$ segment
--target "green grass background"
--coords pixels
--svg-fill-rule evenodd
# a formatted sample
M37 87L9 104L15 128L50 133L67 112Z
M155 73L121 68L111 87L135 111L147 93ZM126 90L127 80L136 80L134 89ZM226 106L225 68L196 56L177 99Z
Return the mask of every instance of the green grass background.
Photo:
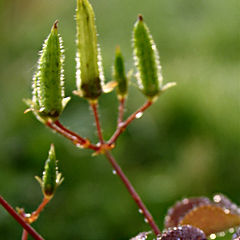
M116 44L121 46L128 70L133 68L131 38L133 25L139 13L143 14L158 48L165 82L176 81L178 85L162 96L144 115L141 119L135 121L119 139L114 154L162 229L167 208L184 197L205 195L210 197L218 191L227 195L235 202L240 204L240 143L240 96L240 4L239 0L109 0L91 0L96 13L99 42L101 46L106 80L110 82L115 48ZM62 185L37 222L32 225L47 239L120 240L128 239L138 233L149 229L123 185L117 177L113 175L110 165L104 157L90 157L91 151L78 149L61 136L54 134L35 119L31 113L24 115L25 106L21 99L31 97L31 80L42 44L55 20L59 19L59 29L64 41L66 59L65 63L66 95L73 97L61 117L61 121L71 129L96 141L96 131L86 101L71 95L75 87L75 45L74 0L0 0L0 7L0 143L0 193L14 206L24 207L28 211L33 211L39 203L42 195L34 175L41 175L44 163L51 143L55 143L59 167L65 179ZM100 97L100 110L105 139L110 137L116 124L117 110L117 100L114 92ZM20 239L21 227L0 207L0 239L9 240ZM126 116L142 104L145 100L133 83L130 88Z

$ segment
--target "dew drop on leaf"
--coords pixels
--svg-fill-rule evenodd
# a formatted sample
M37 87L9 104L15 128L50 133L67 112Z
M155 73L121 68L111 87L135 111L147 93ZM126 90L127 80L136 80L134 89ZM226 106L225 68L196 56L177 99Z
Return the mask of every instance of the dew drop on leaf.
M210 239L214 240L212 239L216 239L216 235L214 234L210 234L209 238L210 236Z

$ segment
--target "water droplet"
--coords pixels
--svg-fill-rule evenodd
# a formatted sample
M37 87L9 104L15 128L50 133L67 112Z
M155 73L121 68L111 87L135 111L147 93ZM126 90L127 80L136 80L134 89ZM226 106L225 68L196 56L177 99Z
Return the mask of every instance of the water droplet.
M230 214L230 210L228 209L224 209L224 213L226 214Z
M113 170L112 172L115 176L117 174L116 170Z
M221 200L221 196L219 195L215 195L213 199L215 201L213 202L219 203Z
M210 239L216 239L216 234L210 234Z
M225 232L219 232L217 235L220 237L224 237L225 236Z
M138 211L141 215L143 213L142 209L138 209Z
M138 112L136 115L137 120L138 119L142 117L143 116L143 112Z
M81 148L82 148L84 147L80 144L78 143L77 142L76 147Z
M146 218L144 218L144 222L147 223L148 223L148 219Z

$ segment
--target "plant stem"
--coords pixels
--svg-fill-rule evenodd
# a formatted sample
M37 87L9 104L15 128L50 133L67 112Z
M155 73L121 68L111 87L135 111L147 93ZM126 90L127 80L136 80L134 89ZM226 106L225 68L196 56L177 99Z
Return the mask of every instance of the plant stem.
M122 96L119 100L118 116L118 124L117 126L119 127L123 120L124 111L125 103L125 98L123 97Z
M160 231L152 216L142 201L140 197L120 167L114 158L108 150L104 151L105 155L109 161L113 168L119 176L122 181L131 195L138 206L141 210L146 220L149 224L156 235L157 237L160 233ZM102 132L99 119L98 110L97 108L98 106L96 102L90 103L91 106L93 111L97 129L99 138L101 145L103 145L104 141L102 136ZM132 118L133 119L135 118L137 113L143 111L153 103L149 101L143 106L143 107L138 110ZM133 120L128 119L129 123Z
M42 201L36 210L31 214L30 218L29 218L31 222L36 221L40 213L48 203L51 199L49 198L44 197Z
M94 102L96 101L92 102L89 102L90 105L92 109L94 115L96 126L99 139L101 144L105 144L104 143L102 132L99 118L98 109L98 102Z
M111 138L108 142L109 146L110 145L114 144L119 136L131 122L135 119L136 119L137 115L137 114L141 114L142 113L148 108L152 105L153 102L151 100L147 100L147 102L141 107L127 118L127 120L121 123L116 130Z
M52 198L48 198L44 197L42 201L36 210L29 215L31 216L26 215L24 211L22 214L23 218L24 216L25 222L26 222L30 224L34 222L38 219L40 213L48 203L51 199ZM22 240L27 240L28 238L28 233L24 228L22 235Z
M93 150L95 151L99 150L99 147L90 143L88 139L83 138L77 134L71 131L65 127L58 121L53 122L49 121L45 123L47 124L46 125L52 129L59 133L65 137L70 140L76 145L80 145L84 148L88 148Z
M23 231L21 240L27 240L28 238L28 233L24 228Z
M7 202L0 194L0 202L1 204L8 212L19 224L21 224L24 229L36 240L44 240L43 237L40 236L29 224L24 221L23 217L20 216Z
M109 151L107 151L106 150L105 155L111 164L113 168L119 176L129 192L141 211L145 218L147 222L151 227L157 237L160 233L161 233L159 229L152 216L136 191L124 173L121 168L116 161Z

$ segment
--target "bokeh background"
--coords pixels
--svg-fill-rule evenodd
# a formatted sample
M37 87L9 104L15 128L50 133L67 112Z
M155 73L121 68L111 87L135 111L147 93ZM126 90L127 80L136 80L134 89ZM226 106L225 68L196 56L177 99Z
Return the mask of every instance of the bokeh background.
M91 0L95 10L100 43L102 52L106 81L110 81L114 56L115 46L120 45L125 58L127 70L133 69L131 38L133 25L139 13L143 14L159 50L165 83L171 81L176 81L178 85L163 95L159 99L144 115L141 119L135 121L119 139L114 155L140 194L161 228L168 207L184 197L205 195L210 197L217 192L222 192L240 205L240 144L240 96L240 35L240 0L181 0L110 0ZM43 0L39 1L27 0L0 0L0 143L0 193L14 206L24 207L28 211L33 211L39 204L42 194L34 175L40 176L51 143L55 144L59 167L65 179L55 196L34 226L47 239L81 239L85 240L128 239L138 233L149 229L120 180L114 175L108 162L102 157L91 157L91 151L76 149L69 141L58 135L53 133L36 120L31 113L24 115L25 105L21 99L31 97L31 81L43 40L46 38L54 21L58 18L60 31L64 41L66 59L65 64L66 95L73 97L61 117L61 121L71 129L95 141L96 133L87 102L72 95L75 85L75 25L74 21L75 7L75 0ZM100 97L100 110L105 139L110 137L116 124L117 104L115 92ZM0 239L9 240L20 239L21 227L0 207ZM135 86L134 79L132 79L127 106L126 116L142 104L145 100Z

